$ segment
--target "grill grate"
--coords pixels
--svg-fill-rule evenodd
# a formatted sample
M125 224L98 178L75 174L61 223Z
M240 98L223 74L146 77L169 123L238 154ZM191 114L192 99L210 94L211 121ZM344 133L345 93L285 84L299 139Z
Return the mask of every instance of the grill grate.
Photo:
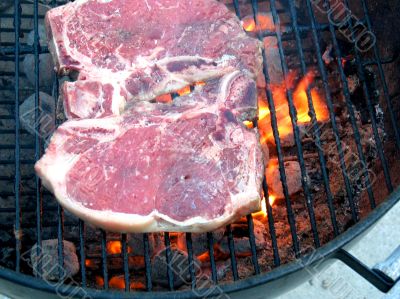
M48 48L40 46L38 28L40 15L38 0L33 1L33 15L23 15L21 5L31 3L23 0L15 0L14 4L15 10L14 15L0 13L0 20L13 18L13 29L0 28L0 33L14 32L15 43L3 42L0 38L0 62L14 61L14 72L0 70L0 77L15 76L14 101L1 100L0 105L14 105L14 115L1 115L0 120L14 120L14 130L1 130L0 134L15 134L14 146L1 145L0 150L14 149L15 159L0 160L1 164L15 164L14 177L0 176L0 181L14 181L14 192L0 192L1 196L15 196L15 208L1 208L0 213L15 213L15 272L21 272L22 236L24 232L22 221L21 196L28 194L35 196L36 232L36 242L41 245L44 225L43 220L49 210L44 210L43 205L44 192L39 178L35 177L35 191L31 194L22 188L22 181L31 178L20 174L23 165L31 165L41 157L43 145L40 137L36 133L33 145L21 144L22 131L19 119L19 106L21 102L20 61L25 54L34 54L35 58L34 68L35 76L35 106L39 108L39 54L48 53ZM345 160L345 155L336 119L332 97L333 92L328 82L328 74L322 57L321 38L322 33L330 34L341 82L343 86L342 90L348 111L358 156L366 174L367 192L371 209L375 208L377 204L371 185L356 118L344 69L341 63L342 55L337 36L337 28L331 23L319 24L314 14L312 1L306 0L306 7L309 17L309 25L298 24L297 8L294 0L287 0L287 10L278 8L275 0L269 1L275 30L267 30L256 33L261 42L266 37L276 37L285 82L290 72L286 59L286 55L297 55L299 59L301 75L305 76L310 68L305 59L307 52L315 51L318 69L320 73L342 173L345 184L346 196L350 208L353 221L358 222L360 218L356 206ZM398 125L384 72L383 65L392 62L392 59L381 59L376 43L372 49L372 57L365 58L356 46L354 23L350 17L346 26L351 32L352 45L355 55L358 75L361 80L364 94L367 104L379 157L382 167L387 190L391 194L394 189L389 167L375 118L372 98L365 79L364 66L371 65L377 68L397 148L400 149L400 138ZM288 189L284 156L278 129L277 113L271 89L267 55L264 50L263 55L263 66L264 76L267 83L266 93L271 117L271 123L275 144L292 241L293 252L297 258L302 256L301 246L296 226L296 219ZM307 173L292 88L286 84L287 96L296 147L296 153L300 166L302 178L302 185L315 247L320 247L321 243L313 205L314 199L306 181ZM333 232L336 237L341 233L336 215L325 154L322 148L321 133L317 120L310 87L306 92L315 142ZM86 235L85 222L78 220L81 287L88 287L86 261ZM58 261L60 268L64 267L63 243L65 226L72 224L64 222L64 211L58 203L55 210L57 216L56 225L58 244ZM266 199L268 222L274 266L278 267L281 262L272 207ZM143 234L145 273L145 286L147 291L153 291L149 234ZM109 278L107 244L107 233L101 230L101 271L104 281L104 291L109 289ZM228 224L227 233L231 271L234 282L240 279L232 227ZM247 219L249 240L254 274L261 273L256 247L253 218L248 214ZM132 272L129 268L129 255L126 234L121 234L124 281L126 293L130 291ZM186 233L191 288L196 290L197 284L192 239L192 234ZM171 266L172 258L170 233L164 233L166 261L169 266L167 272L169 290L174 291L174 274ZM207 238L212 281L218 285L218 278L215 258L213 233L209 232ZM21 27L22 20L33 17L34 39L33 47L20 43L21 35L30 31ZM365 17L361 21L370 31L372 27L365 0L359 0ZM255 23L259 24L257 16L261 5L267 5L266 2L250 0ZM304 49L302 43L302 33L311 33L314 49ZM22 149L34 149L34 160L21 158ZM289 39L295 40L296 50L287 52L284 48L284 42ZM290 23L281 28L280 15L288 12L290 19ZM241 18L241 5L238 0L233 0L232 4L237 16ZM54 74L53 96L58 99L58 80ZM269 192L266 178L263 182L263 191L267 199ZM52 7L65 2L51 0ZM39 110L35 109L35 119L39 120ZM41 255L41 247L37 246L37 256ZM348 9L350 4L345 0L344 5ZM324 0L325 7L329 7L329 2Z

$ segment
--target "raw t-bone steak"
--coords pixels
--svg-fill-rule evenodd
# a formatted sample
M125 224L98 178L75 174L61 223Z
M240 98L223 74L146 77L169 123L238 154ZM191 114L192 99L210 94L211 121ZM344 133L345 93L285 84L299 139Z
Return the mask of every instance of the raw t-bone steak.
M198 86L191 94L177 98L172 104L141 102L133 106L121 116L114 116L98 119L70 120L60 126L52 138L45 154L35 167L45 186L54 193L61 204L81 218L106 229L128 232L180 231L202 232L217 228L239 217L260 209L261 185L263 174L262 154L256 129L250 130L243 125L242 120L256 115L256 87L254 81L238 71L208 82L205 86Z
M77 0L49 11L46 16L46 23L50 49L59 74L67 74L73 72L79 72L78 81L63 85L61 96L64 101L65 112L68 118L91 118L109 115L118 115L126 108L126 103L138 100L153 100L156 96L175 91L192 83L217 77L237 69L246 70L255 77L261 73L262 60L259 41L247 36L235 15L227 9L225 5L214 0Z

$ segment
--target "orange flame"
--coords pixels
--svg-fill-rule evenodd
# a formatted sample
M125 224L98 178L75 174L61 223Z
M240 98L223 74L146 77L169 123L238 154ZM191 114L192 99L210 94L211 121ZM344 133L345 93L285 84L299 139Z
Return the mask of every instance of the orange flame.
M270 86L274 101L279 134L282 139L292 133L292 124L289 112L286 90L286 86L283 82L282 84L275 84ZM307 94L307 90L314 80L314 73L310 71L295 87L293 93L293 99L294 105L297 111L298 124L304 124L310 122L309 110ZM262 138L261 137L261 142L265 143L267 141L274 142L274 139L269 116L270 111L264 100L259 100L259 126ZM310 91L317 120L320 121L326 121L329 117L329 113L326 104L319 94L315 89L311 89ZM289 88L293 88L295 84L296 73L292 72L287 79L287 85Z
M267 217L268 213L267 212L266 201L264 197L261 202L261 210L258 212L252 214L253 217L258 218L263 218ZM276 196L274 195L269 195L269 202L270 206L274 206L273 205L276 199Z
M163 94L165 95L161 95L155 98L155 101L161 103L171 103L173 100L171 94Z
M259 13L258 15L257 13L257 21L258 25L256 27L256 24L254 20L254 16L252 15L247 16L242 19L242 25L245 31L250 32L256 32L268 30L272 31L275 27L273 20L270 14L263 13Z
M198 86L204 86L206 83L202 81L198 81L200 82L197 82L193 85Z
M164 95L157 96L155 99L156 102L163 103L169 103L173 102L173 99L171 94L162 94ZM190 85L183 87L183 88L176 91L176 92L179 96L183 96L191 93L191 86ZM202 81L201 81L193 83L193 86L204 86L206 83Z
M185 86L185 87L177 91L177 92L179 95L180 96L186 95L191 93L191 87L189 86Z

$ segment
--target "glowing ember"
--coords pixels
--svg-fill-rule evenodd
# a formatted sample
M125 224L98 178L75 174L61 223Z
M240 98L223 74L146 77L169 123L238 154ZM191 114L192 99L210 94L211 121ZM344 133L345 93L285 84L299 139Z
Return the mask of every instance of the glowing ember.
M257 16L257 21L258 25L256 26L253 15L250 15L243 18L242 23L244 30L248 32L261 31L270 30L270 31L274 30L275 26L274 25L273 20L270 14L263 13L259 13Z
M91 268L95 266L95 264L93 260L91 259L86 259L85 262L85 266Z
M95 277L96 284L97 286L102 287L104 286L104 279L102 277L98 276Z
M210 261L210 257L208 252L206 252L198 256L197 257L198 260L203 263L208 262Z
M314 72L309 72L296 86L295 83L296 73L292 72L287 79L287 86L292 89L294 88L293 95L293 99L294 105L297 111L298 124L304 124L310 122L308 100L306 91L311 85L314 79ZM285 137L292 134L292 124L289 112L289 108L287 98L287 92L285 84L272 85L270 86L273 97L275 108L279 134L281 138ZM265 143L267 141L274 142L274 139L269 116L270 111L264 100L259 100L259 126L262 138L261 137L261 142ZM317 121L326 121L329 117L328 109L324 101L315 89L310 90Z
M125 280L124 276L120 275L121 276L115 276L110 279L109 284L110 287L116 289L125 289ZM130 283L130 289L140 289L144 290L145 289L145 285L141 282L140 282L135 281ZM103 284L104 286L104 281Z
M106 249L107 247L107 252L111 254L120 254L122 251L122 245L120 241L108 241L107 244Z
M116 277L112 277L109 282L109 286L112 288L119 289L125 289L125 282L124 277L120 276L114 276Z

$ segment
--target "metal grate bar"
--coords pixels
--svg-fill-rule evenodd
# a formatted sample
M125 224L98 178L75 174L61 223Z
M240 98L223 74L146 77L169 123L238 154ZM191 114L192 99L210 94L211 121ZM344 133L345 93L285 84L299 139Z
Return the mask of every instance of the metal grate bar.
M0 160L0 165L10 165L15 164L15 161L11 160ZM19 163L21 165L34 164L35 162L35 160L20 160Z
M42 273L42 261L41 257L42 253L42 212L42 201L41 182L39 177L35 174L36 204L36 239L37 243L36 250L36 255L38 258L38 262L37 269L39 273ZM39 98L39 55L40 47L38 29L38 0L35 0L33 4L34 16L34 50L35 64L34 68L35 76L35 107L40 107ZM41 150L41 145L40 138L39 134L35 134L35 161L40 160ZM38 109L35 109L35 116L36 132L40 132L39 117L39 113Z
M238 18L241 19L241 16L239 4L238 0L233 0L233 4L234 6L235 12Z
M380 80L383 87L384 95L385 100L387 104L390 118L395 135L396 144L398 149L400 149L400 141L399 122L395 115L393 105L389 93L387 84L382 66L382 62L376 43L373 46L373 50L378 69ZM365 0L361 0L362 5L365 16L367 27L369 31L372 31L372 27L370 19L369 14L368 8Z
M268 62L266 56L265 50L263 48L262 52L263 60L263 71L264 75L267 85L266 91L268 104L270 112L271 124L272 129L277 152L279 168L280 176L281 181L286 205L288 220L290 228L292 240L293 250L296 257L300 257L300 246L299 241L297 235L297 231L295 221L295 216L293 212L289 195L284 164L283 155L282 149L280 141L278 128L276 115L276 111L271 89L270 86L270 79L268 71ZM252 6L255 22L257 22L258 8L258 3L256 0L252 0ZM263 39L259 32L257 33L258 39L263 43Z
M313 207L313 199L311 195L307 181L307 173L304 160L302 142L301 144L299 128L297 124L297 112L295 106L294 107L293 93L292 89L286 84L287 78L289 72L284 54L282 40L282 36L280 30L280 22L279 17L276 10L275 0L270 1L273 19L276 29L278 46L281 62L284 80L287 92L287 96L289 108L289 112L292 124L294 137L296 145L298 161L300 166L302 180L301 180L304 193L306 199L306 203L308 211L315 247L320 247L320 242L316 222L315 215Z
M86 281L86 263L85 244L85 226L84 222L80 219L79 220L79 225L78 223L79 229L79 241L80 249L79 247L80 257L81 279L81 283L82 287L86 287L87 282Z
M259 274L260 272L260 268L258 262L256 248L256 243L254 233L254 225L252 215L247 215L247 220L249 236L249 241L252 255L251 253L252 262L254 267L255 274Z
M363 66L376 65L380 64L379 63L383 64L387 64L395 62L399 56L400 53L397 53L391 57L386 57L382 59L378 62L378 61L373 59L371 60L366 59L366 60L363 61Z
M215 284L219 283L218 282L216 266L214 254L214 238L212 232L207 232L208 247L210 259L211 271L212 279L214 283Z
M314 134L316 148L318 153L320 168L324 184L325 191L327 198L327 202L330 214L331 221L333 229L335 236L339 235L339 230L336 217L335 210L333 203L333 198L332 193L330 187L329 177L327 171L327 167L321 141L321 133L315 111L312 97L310 87L307 87L306 93L311 121ZM306 76L307 70L305 63L305 59L301 41L300 34L298 29L297 18L297 14L295 6L292 0L290 0L289 5L292 22L292 27L293 25L298 54L300 59L300 63L302 76Z
M14 56L15 54L16 49L14 45L9 47L6 47L7 43L3 43L2 42L3 46L0 51L0 58L2 54L3 55L7 55L6 57L2 57L2 60L8 61L11 60L10 58L14 59L19 56ZM31 46L20 44L19 53L22 54L34 54L34 48ZM48 49L45 45L39 50L39 54L49 53ZM22 60L21 56L19 59ZM28 32L30 32L29 29Z
M365 176L367 187L367 191L370 203L372 209L376 207L375 199L373 194L372 187L365 157L362 147L360 133L356 121L355 112L352 103L350 99L350 94L347 79L341 62L342 56L337 39L335 34L335 30L332 24L330 26L330 32L332 37L332 41L336 57L337 57L337 63L339 72L343 86L343 93L345 97L346 101L346 105L348 110L354 136L356 143L358 155L360 159L363 169ZM328 1L324 0L325 6L329 9L330 5Z
M191 233L186 233L186 242L188 255L189 269L190 276L191 282L191 288L194 289L196 288L196 280L194 262L193 257L193 253L192 240Z
M389 192L393 192L393 187L387 162L386 158L384 154L381 140L379 136L377 125L370 95L365 79L365 75L364 71L362 67L362 61L359 52L359 50L356 45L354 33L353 22L351 16L348 11L349 9L349 5L347 0L345 0L346 13L346 17L348 17L348 21L351 32L351 37L356 59L357 65L357 70L361 83L362 81L363 91L367 101L367 106L369 111L375 142L378 150L378 154L381 161L386 185Z
M270 196L266 197L267 218L268 220L269 230L271 238L272 250L273 248L274 263L275 267L280 265L280 259L277 241L275 228L272 207L269 201L269 197ZM264 177L263 183L262 183L264 195L267 194L268 196L268 187L266 179Z
M164 234L164 239L166 250L165 254L166 252L167 271L167 275L169 288L171 291L174 290L174 285L172 269L171 264L171 246L169 234L170 233L166 232Z
M357 223L358 219L358 213L354 202L353 193L349 180L346 165L344 159L344 153L342 144L340 138L337 124L334 111L332 99L331 92L328 81L327 74L322 57L321 52L321 48L319 43L319 39L318 32L316 28L316 22L314 14L312 8L310 0L307 0L306 2L312 28L312 35L316 53L317 61L318 66L322 77L322 80L326 97L326 103L328 107L333 132L335 139L336 146L338 151L341 170L344 181L352 216L352 220Z
M290 34L294 32L294 28L290 25L285 24L285 26L281 29L281 33L284 34ZM316 24L316 29L320 31L328 31L329 29L329 23L318 23L320 24ZM298 32L303 33L311 31L313 29L308 25L298 25ZM262 37L276 36L277 33L274 31L266 30L261 32ZM361 19L359 24L365 24L366 22L367 21ZM284 39L290 40L289 39L291 38L289 36Z
M124 271L125 291L128 292L130 291L130 280L129 265L129 261L127 247L127 235L123 233L121 239L122 247L123 263Z
M231 268L233 276L233 277L235 281L239 279L238 271L237 267L237 263L235 253L234 241L232 232L231 225L228 225L227 228L228 248L229 246L231 264Z
M144 252L145 269L146 283L146 290L151 292L152 288L151 269L150 252L149 254L150 249L149 244L149 238L147 233L145 233L144 235L143 233Z
M102 236L101 240L101 244L102 264L102 271L104 283L104 289L107 290L108 290L109 286L108 277L107 255L107 249L106 251L107 245L107 235L105 231L103 230L101 230L101 236Z
M63 236L63 221L64 216L62 207L58 204L57 205L57 229L58 249L58 265L59 269L63 269L64 271L64 263Z
M20 0L14 0L14 20L15 42L15 111L15 115L13 116L15 120L15 180L14 188L15 196L15 227L16 249L16 259L15 268L17 272L20 272L21 239L22 235L21 226L21 218L20 195L20 183L21 179L20 166L20 133L19 110L19 64L20 46L19 42L21 21L20 17L21 13L21 9Z
M260 272L259 267L256 250L255 238L254 233L254 229L253 220L251 214L247 216L248 225L249 231L248 229L249 235L249 240L251 248L252 254L252 260L254 267L256 275ZM237 0L234 0L234 6L236 14L239 19L241 19L240 9L239 4ZM254 127L258 126L257 125L257 123L256 119L253 123ZM210 253L210 257L211 259L211 255ZM212 275L214 275L213 272Z

